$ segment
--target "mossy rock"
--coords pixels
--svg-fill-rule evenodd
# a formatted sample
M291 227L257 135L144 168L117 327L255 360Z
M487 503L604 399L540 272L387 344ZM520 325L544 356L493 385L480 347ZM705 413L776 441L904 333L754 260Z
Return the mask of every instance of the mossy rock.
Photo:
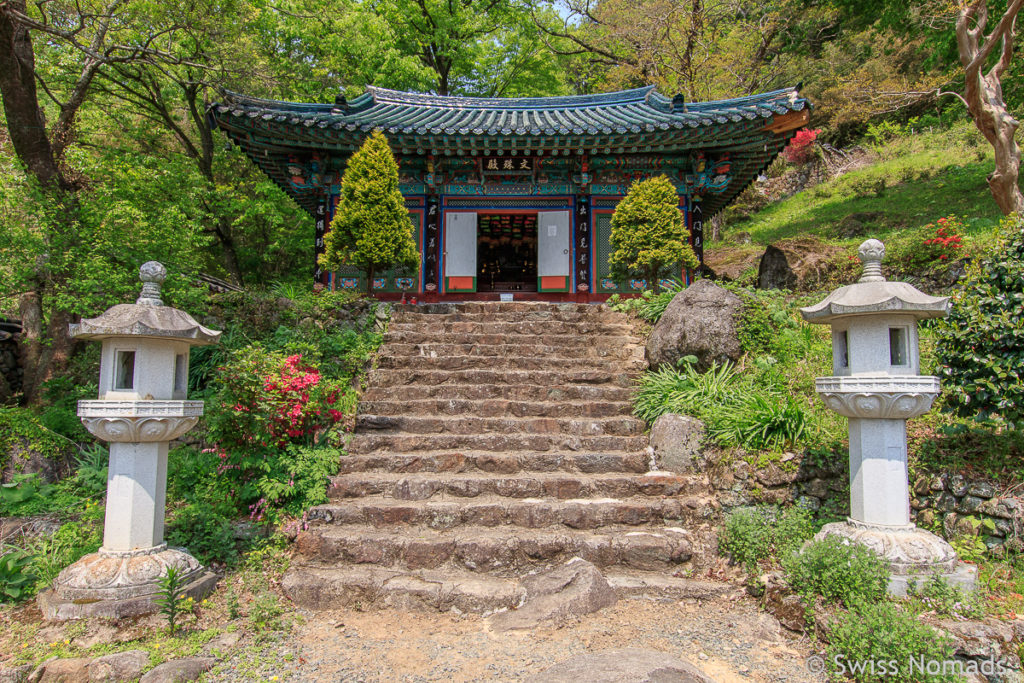
M0 481L7 484L15 474L38 473L44 481L56 482L70 471L76 449L73 442L47 429L31 410L18 407L0 407Z

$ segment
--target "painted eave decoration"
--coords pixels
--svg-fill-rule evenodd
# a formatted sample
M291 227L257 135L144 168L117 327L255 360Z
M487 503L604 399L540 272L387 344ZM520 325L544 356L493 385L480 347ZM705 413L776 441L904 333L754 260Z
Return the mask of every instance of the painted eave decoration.
M350 102L340 95L333 104L304 104L260 99L225 92L223 101L209 106L208 115L259 167L308 211L314 212L319 181L314 163L313 173L295 183L295 155L348 157L373 129L382 129L398 157L509 156L565 156L585 153L592 158L633 154L694 156L700 151L710 159L727 158L732 179L725 188L715 188L713 178L705 185L704 215L708 217L729 203L774 159L797 129L809 122L810 104L793 88L726 100L686 103L681 97L668 98L651 87L594 95L529 98L488 98L446 97L402 92L371 87Z

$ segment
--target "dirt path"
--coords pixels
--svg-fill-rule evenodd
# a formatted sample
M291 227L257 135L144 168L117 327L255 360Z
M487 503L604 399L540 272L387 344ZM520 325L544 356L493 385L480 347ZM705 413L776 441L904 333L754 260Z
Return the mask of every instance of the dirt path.
M281 645L294 653L294 660L276 674L284 679L308 681L522 681L556 663L582 653L629 647L655 649L688 659L720 683L732 681L822 681L808 672L803 663L813 653L806 640L797 638L782 629L774 618L759 611L753 600L738 592L705 601L656 601L641 599L620 600L618 604L559 628L538 629L532 632L504 634L490 632L485 619L476 615L442 614L391 610L368 612L344 610L307 614L304 620Z

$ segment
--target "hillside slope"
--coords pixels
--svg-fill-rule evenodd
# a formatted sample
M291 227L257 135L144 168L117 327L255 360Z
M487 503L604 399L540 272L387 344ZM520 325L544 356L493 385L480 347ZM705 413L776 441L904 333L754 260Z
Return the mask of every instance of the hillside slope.
M941 217L960 216L966 255L986 250L1001 215L989 191L985 176L993 169L993 152L970 122L963 122L943 131L905 132L864 148L865 165L777 201L768 202L764 196L770 183L754 184L724 216L723 240L707 243L709 265L728 268L733 279L748 279L756 274L757 261L767 245L786 239L814 237L853 254L857 245L869 236L884 240L894 261L913 252L924 240L935 235L934 223ZM796 168L780 159L768 172L773 176L797 173Z

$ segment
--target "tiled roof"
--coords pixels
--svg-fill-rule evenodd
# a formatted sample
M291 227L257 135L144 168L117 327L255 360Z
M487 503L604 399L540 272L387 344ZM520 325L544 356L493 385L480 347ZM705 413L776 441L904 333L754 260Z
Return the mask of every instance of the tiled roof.
M259 99L232 93L208 108L210 118L304 206L308 203L295 188L285 187L282 154L324 151L344 156L355 150L370 131L380 128L387 136L396 153L410 155L462 156L498 153L558 155L585 151L594 154L683 154L702 150L707 153L729 152L734 183L705 213L720 209L768 164L807 117L795 115L810 107L794 88L727 100L685 103L680 96L668 98L650 86L618 92L592 95L532 98L481 98L447 97L401 92L373 87L349 102L340 96L335 104L305 104ZM791 126L779 125L780 117L799 121Z

